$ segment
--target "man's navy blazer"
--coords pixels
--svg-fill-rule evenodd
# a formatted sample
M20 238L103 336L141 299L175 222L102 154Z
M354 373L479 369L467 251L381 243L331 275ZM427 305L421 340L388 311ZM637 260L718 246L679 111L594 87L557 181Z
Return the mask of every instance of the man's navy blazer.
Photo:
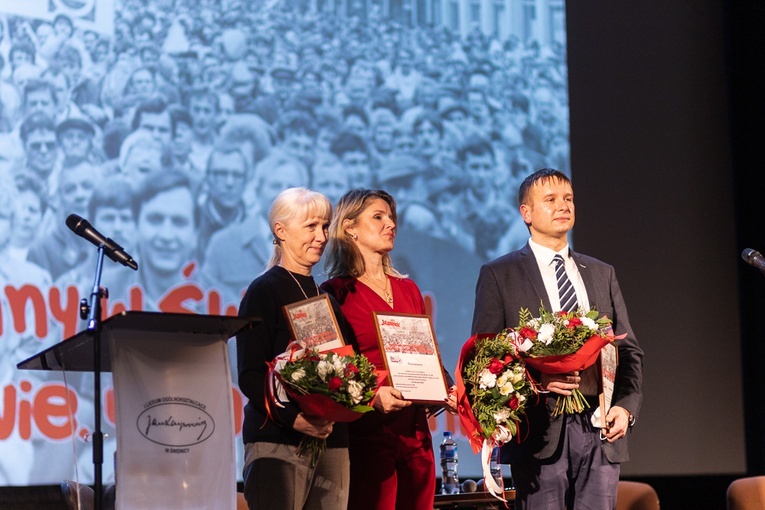
M520 309L527 308L535 317L542 303L548 311L551 306L534 253L527 243L522 249L509 253L482 266L477 284L472 330L473 334L496 333L505 328L513 328L518 325ZM572 251L571 255L575 261L587 291L589 306L612 320L616 336L627 334L624 338L615 342L618 348L618 365L612 405L623 407L637 419L642 401L642 361L643 355L630 325L626 308L613 267L598 260ZM529 408L517 436L502 449L502 461L508 463L532 456L541 460L556 456L562 441L564 414L552 419L551 414L556 402L556 394L540 394L540 401ZM611 462L618 463L629 460L626 436L613 443L602 442L607 459Z

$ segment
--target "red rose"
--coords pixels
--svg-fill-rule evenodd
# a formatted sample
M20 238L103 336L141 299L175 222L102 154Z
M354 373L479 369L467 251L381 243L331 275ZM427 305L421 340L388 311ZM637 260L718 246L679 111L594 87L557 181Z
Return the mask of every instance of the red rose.
M508 402L508 407L512 408L510 409L516 410L519 408L520 404L519 398L515 394Z
M355 365L351 364L347 364L345 369L345 373L346 377L351 378L356 375L359 374L359 370Z
M507 364L515 360L516 358L510 354L506 354L503 358L503 360L502 360L504 364Z
M572 318L568 320L567 328L570 329L574 329L578 326L582 325L582 321L578 318Z
M536 339L538 335L536 331L531 328L525 327L524 327L520 330L519 334L521 337L529 339L534 340Z
M342 381L339 377L335 376L328 381L328 387L330 391L337 391L342 385Z
M492 374L497 375L501 374L504 369L504 364L500 360L496 358L492 358L489 363L487 368Z

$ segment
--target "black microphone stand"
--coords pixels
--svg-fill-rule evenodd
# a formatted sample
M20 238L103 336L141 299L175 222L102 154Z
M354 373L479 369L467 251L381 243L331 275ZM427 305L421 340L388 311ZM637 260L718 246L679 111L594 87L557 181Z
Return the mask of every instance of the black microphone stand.
M103 494L102 467L103 463L103 435L101 423L101 347L102 315L101 298L108 298L108 289L100 287L104 257L105 246L101 244L98 248L97 265L93 286L90 297L90 305L84 298L80 304L80 317L87 320L87 330L93 335L93 351L94 361L93 365L94 383L94 431L92 435L93 449L94 479L94 510L102 510Z

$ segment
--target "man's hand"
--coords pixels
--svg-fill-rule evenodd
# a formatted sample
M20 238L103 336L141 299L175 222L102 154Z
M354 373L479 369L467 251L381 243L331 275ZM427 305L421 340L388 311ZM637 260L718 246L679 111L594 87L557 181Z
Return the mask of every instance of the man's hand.
M566 396L570 396L573 390L578 389L581 379L577 370L573 372L558 374L541 374L540 381L542 388L550 392Z
M609 411L606 417L606 422L607 426L603 430L603 434L608 442L613 442L625 436L629 427L629 419L630 413L624 408L617 406L613 406Z
M373 406L376 410L385 414L394 411L398 411L412 404L412 402L403 399L402 393L398 390L390 386L381 386L378 391L374 399Z
M300 433L319 439L326 439L332 432L334 422L323 419L318 417L306 415L301 412L297 416L293 424L293 428Z

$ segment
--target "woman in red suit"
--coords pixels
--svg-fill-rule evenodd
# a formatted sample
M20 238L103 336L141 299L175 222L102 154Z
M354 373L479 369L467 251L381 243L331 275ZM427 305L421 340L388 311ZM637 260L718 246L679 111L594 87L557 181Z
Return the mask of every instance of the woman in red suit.
M335 296L355 335L355 347L380 369L386 369L378 345L372 311L383 311L419 314L426 314L423 298L416 284L402 275L392 266L389 254L394 246L396 231L396 210L394 198L383 190L355 189L340 198L330 230L326 267L330 279L322 285L322 289ZM408 510L429 510L433 508L435 489L435 461L425 408L403 399L401 392L390 386L382 386L374 402L375 412L369 412L349 426L349 452L351 460L351 475L349 509ZM451 395L448 404L451 409L456 408L456 400Z

